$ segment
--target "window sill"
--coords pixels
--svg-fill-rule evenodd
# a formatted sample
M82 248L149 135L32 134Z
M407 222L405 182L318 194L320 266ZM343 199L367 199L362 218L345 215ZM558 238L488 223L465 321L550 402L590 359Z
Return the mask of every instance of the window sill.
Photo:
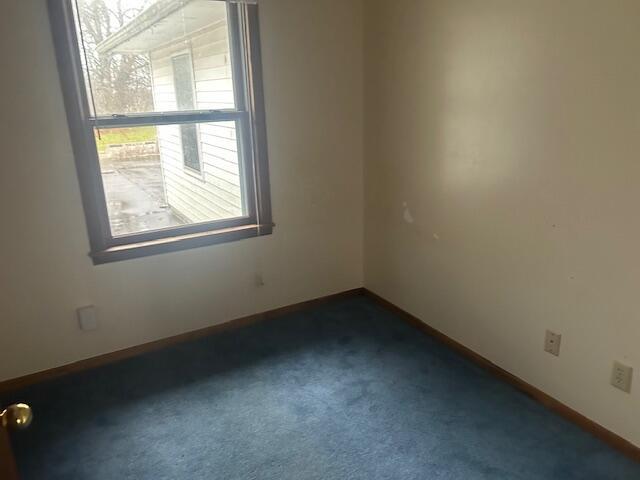
M262 225L252 224L237 227L160 239L151 241L116 246L89 253L95 265L131 259L201 247L215 244L224 243L271 234L273 229L273 224Z

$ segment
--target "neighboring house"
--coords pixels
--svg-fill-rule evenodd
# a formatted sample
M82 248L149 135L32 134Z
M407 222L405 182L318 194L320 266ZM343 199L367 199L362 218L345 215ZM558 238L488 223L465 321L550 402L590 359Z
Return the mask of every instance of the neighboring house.
M97 47L100 53L143 54L148 56L151 65L154 107L155 111L170 111L192 109L217 109L232 108L234 104L225 2L212 2L208 0L160 0L144 11ZM157 130L159 149L167 201L171 208L192 223L239 216L243 214L235 122L209 124L191 124L160 126Z

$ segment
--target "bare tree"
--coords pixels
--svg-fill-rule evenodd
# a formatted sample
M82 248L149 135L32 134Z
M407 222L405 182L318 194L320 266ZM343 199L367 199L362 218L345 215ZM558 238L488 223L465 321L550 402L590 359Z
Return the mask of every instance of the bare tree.
M78 5L85 51L87 59L87 68L91 83L97 114L104 114L153 110L151 87L151 72L148 58L142 55L128 54L99 53L95 47L122 27L151 3L151 0L142 0L135 2L124 0L79 0Z

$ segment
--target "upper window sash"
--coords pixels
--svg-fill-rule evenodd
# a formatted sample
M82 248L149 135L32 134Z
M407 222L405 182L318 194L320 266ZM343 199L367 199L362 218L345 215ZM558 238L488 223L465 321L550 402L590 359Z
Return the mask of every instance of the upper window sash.
M126 125L143 125L177 123L173 121L162 122L158 117L177 118L177 122L202 121L227 121L245 118L232 113L249 113L248 108L250 95L247 75L251 59L248 53L249 45L245 44L248 31L248 20L245 9L246 5L257 5L257 0L208 0L214 2L226 3L229 50L233 88L234 107L218 109L183 109L172 111L157 111L153 110L136 112L117 111L107 114L99 114L95 112L95 101L93 97L97 89L92 84L91 73L87 70L86 51L80 49L72 53L81 73L78 77L78 84L83 91L80 100L84 103L83 108L87 119L92 120L91 125L100 127ZM79 22L79 13L76 8L74 0L49 0L53 3L58 2L65 3L74 22ZM74 32L69 32L71 44L76 45L83 42L82 36L78 37ZM186 114L192 114L194 119L187 120Z

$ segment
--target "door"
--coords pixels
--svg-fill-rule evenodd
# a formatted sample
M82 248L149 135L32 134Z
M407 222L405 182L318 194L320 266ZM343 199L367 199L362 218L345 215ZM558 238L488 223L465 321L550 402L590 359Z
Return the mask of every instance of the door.
M3 427L0 427L0 479L14 480L18 480L17 469L9 440L9 435L7 429Z
M11 429L22 429L28 427L32 419L32 415L30 407L25 404L18 404L8 407L0 413L0 479L5 480L18 480L18 474L15 460L11 446L9 434Z

